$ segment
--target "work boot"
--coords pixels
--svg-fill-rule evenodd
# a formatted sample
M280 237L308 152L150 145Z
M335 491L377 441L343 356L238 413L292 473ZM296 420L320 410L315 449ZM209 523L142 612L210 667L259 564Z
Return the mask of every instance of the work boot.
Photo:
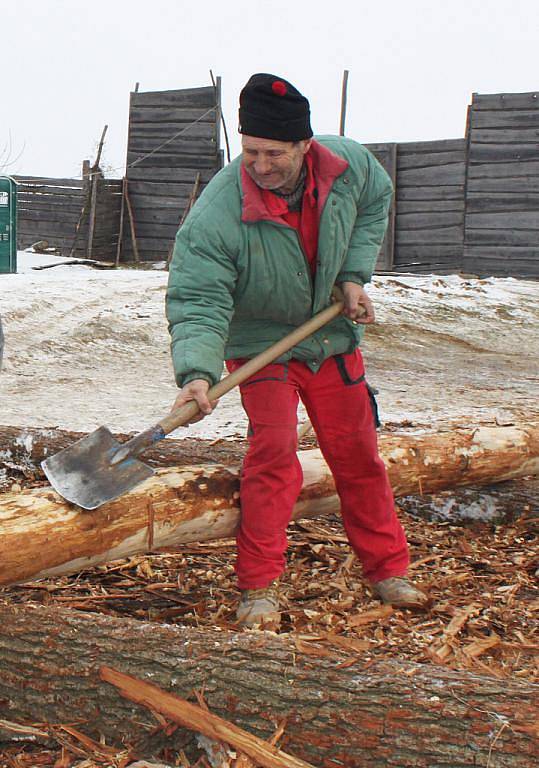
M429 603L429 597L411 583L407 577L391 577L372 584L372 589L375 595L381 598L383 602L398 608L423 608Z
M241 627L250 628L257 628L275 630L279 627L280 622L279 599L278 582L274 581L266 587L255 589L249 589L241 590L241 596L236 613L237 622Z

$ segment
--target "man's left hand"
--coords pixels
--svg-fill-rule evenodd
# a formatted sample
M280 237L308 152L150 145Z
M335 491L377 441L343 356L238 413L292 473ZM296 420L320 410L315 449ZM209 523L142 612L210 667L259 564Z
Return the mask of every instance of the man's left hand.
M356 283L347 281L340 284L344 299L344 314L354 322L364 324L375 323L375 314L373 305L367 293L363 287Z

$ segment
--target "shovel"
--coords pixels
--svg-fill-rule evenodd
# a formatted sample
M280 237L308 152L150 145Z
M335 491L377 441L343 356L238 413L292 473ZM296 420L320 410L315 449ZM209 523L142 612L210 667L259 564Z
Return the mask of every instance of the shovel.
M106 427L102 426L87 436L53 456L43 461L41 465L52 487L67 500L87 510L92 510L122 495L153 475L155 471L135 457L177 428L188 423L200 412L196 401L189 401L152 427L138 434L124 444L120 444ZM207 394L209 401L215 401L338 316L343 311L343 301L339 300L315 316L210 388Z

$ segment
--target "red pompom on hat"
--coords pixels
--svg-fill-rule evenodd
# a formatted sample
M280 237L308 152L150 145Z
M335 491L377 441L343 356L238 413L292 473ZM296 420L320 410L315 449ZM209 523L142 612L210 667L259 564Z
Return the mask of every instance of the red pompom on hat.
M276 75L267 73L257 73L250 78L240 93L239 126L240 133L250 136L288 142L294 142L311 138L313 134L310 123L310 109L308 100L288 81Z
M280 96L286 95L287 91L287 86L283 81L279 80L275 80L272 84L272 91L276 94Z

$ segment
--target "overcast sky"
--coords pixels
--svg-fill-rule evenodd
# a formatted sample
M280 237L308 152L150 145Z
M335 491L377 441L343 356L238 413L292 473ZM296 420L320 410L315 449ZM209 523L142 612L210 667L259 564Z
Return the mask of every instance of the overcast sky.
M220 0L1 0L0 17L2 67L1 88L0 157L10 152L12 162L3 172L52 176L79 176L83 158L92 158L104 124L109 124L104 159L114 177L121 177L125 161L129 94L138 80L141 90L159 90L210 85L209 69L222 77L223 106L235 155L239 148L237 133L237 94L252 72L269 71L291 80L310 100L315 133L338 133L342 72L349 69L347 135L362 142L426 140L463 137L467 105L473 93L523 92L539 90L539 2L535 0L368 0L288 0Z

